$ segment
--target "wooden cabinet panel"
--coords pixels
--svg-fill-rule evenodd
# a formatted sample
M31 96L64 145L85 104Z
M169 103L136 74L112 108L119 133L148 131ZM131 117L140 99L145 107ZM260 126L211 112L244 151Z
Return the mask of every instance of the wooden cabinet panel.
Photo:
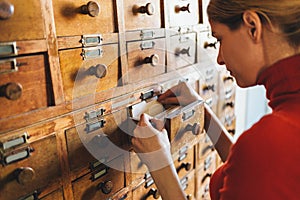
M27 40L40 39L45 38L44 21L41 6L41 2L38 0L30 0L24 1L12 0L5 1L0 5L4 7L4 2L14 8L14 11L10 17L6 19L0 19L0 42L16 41L23 40Z
M164 37L159 39L147 40L143 41L127 42L127 46L128 68L128 75L129 83L137 82L142 80L146 80L157 75L164 74L166 70L165 61L165 41Z
M196 37L196 33L188 33L190 34L175 35L170 37L170 48L167 53L167 69L168 71L173 70L175 70L179 68L191 65L196 63L197 56L196 52L197 48Z
M57 152L56 137L53 135L46 138L38 140L29 144L24 145L16 149L9 151L7 150L2 157L2 162L3 164L0 168L0 182L2 187L0 189L1 199L14 200L32 193L34 191L40 191L44 190L47 186L54 185L59 186L60 182L61 171Z
M124 3L124 11L125 27L126 31L130 30L149 29L156 28L160 28L161 26L161 18L160 1L158 0L146 1L148 0L125 0Z
M177 152L174 162L175 167L177 171L178 175L180 179L187 175L188 173L194 169L194 147L184 146Z
M60 60L63 83L65 95L66 100L69 101L73 99L87 95L93 95L98 92L104 91L115 87L118 85L119 71L118 44L110 44L101 46L86 48L79 48L75 49L63 50L59 51Z
M44 55L35 55L31 56L21 57L0 60L0 86L1 90L0 95L1 102L0 107L0 118L4 118L40 108L44 108L51 104L51 85L49 81L49 75L47 66L45 66L46 61Z
M56 29L57 36L70 36L90 34L109 33L114 33L117 29L116 19L115 0L98 0L92 1L93 3L89 5L87 0L79 0L75 1L71 0L53 0L53 4L54 14ZM82 7L84 6L88 6L90 10L90 14L83 14ZM98 9L98 16L96 14Z

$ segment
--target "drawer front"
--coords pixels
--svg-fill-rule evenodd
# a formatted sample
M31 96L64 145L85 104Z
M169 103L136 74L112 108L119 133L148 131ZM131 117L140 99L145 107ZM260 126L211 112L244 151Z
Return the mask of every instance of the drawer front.
M158 190L157 189L152 179L151 183L145 183L136 188L134 188L132 195L134 200L146 200L144 199L151 200L160 200L162 199ZM148 185L146 188L146 184Z
M30 194L34 191L40 191L46 187L46 186L59 184L61 174L61 170L57 152L56 140L56 136L50 136L44 139L41 139L9 152L5 152L5 155L2 155L2 162L7 163L0 167L1 174L0 175L1 185L3 186L0 190L2 198L7 200L20 198Z
M68 153L69 163L71 170L80 173L84 172L84 169L88 171L92 168L93 169L100 162L106 163L127 151L122 149L122 147L125 146L128 141L127 135L119 128L120 124L119 119L120 121L126 117L126 113L125 110L104 116L99 120L77 126L66 131L67 147Z
M57 36L69 36L90 34L103 33L111 33L115 32L117 26L116 21L116 12L114 11L115 5L115 0L95 0L90 3L88 2L90 1L82 0L75 1L71 0L54 0L53 5Z
M198 144L197 145L196 161L197 167L198 168L207 156L214 151L214 147L212 143L207 134L203 134Z
M198 1L196 0L175 0L169 3L169 21L170 27L183 26L194 25L199 23L199 8Z
M183 189L185 194L186 194L187 199L191 200L195 200L195 172L194 170L190 172L186 175L186 176L180 179L182 189Z
M187 175L188 173L194 169L194 147L188 148L190 147L186 146L181 148L175 158L174 163L176 169L179 177L180 179Z
M2 1L0 5L0 9L4 9L8 7L13 8L14 11L7 15L7 19L0 19L0 42L24 40L40 39L45 38L44 25L42 14L41 4L39 0L30 0L21 2L17 0L11 0L7 1ZM34 20L34 26L33 22Z
M80 97L87 95L92 95L98 92L104 91L117 86L119 74L118 73L119 64L118 53L118 44L112 44L110 45L105 45L96 47L72 49L68 50L63 50L59 52L63 82L65 97L67 101Z
M217 59L219 48L219 44L217 41L217 39L212 36L210 30L206 30L208 31L200 32L198 36L199 40L198 57L198 62L205 67L210 66L210 67L214 67L219 66L217 63Z
M130 42L127 43L128 59L128 78L130 83L136 82L154 77L161 74L164 74L166 70L165 67L165 38L160 38L162 39L157 39L144 41Z
M191 65L196 63L196 50L197 46L196 41L196 33L192 33L188 34L178 35L171 36L170 41L170 49L168 52L167 57L167 61L168 71L170 70L174 70L179 68Z
M0 118L4 118L10 116L37 109L46 107L51 101L49 91L51 87L50 83L48 81L49 76L47 67L45 67L45 59L43 55L35 55L33 56L21 57L5 60L0 60L0 96L1 100L0 109Z
M204 173L200 170L199 169L196 173L196 181L197 195L196 193L197 199L202 200L210 200L209 188L210 180L212 173Z
M158 0L146 1L148 0L125 0L124 3L124 13L125 29L128 30L132 30L152 28L160 28L161 26L161 16L160 1Z
M73 190L74 200L79 200L86 199L93 200L106 199L121 189L125 186L125 179L124 170L120 171L103 165L93 172L73 182L72 185ZM111 161L110 165L117 166L115 165L124 166L123 159L118 158L112 161Z

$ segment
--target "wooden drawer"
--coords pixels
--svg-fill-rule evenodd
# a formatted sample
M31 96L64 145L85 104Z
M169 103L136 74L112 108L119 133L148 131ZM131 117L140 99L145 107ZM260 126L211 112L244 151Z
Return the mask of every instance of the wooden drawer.
M32 56L20 57L9 59L0 60L0 86L1 90L0 95L1 100L0 109L0 118L4 118L10 116L16 115L25 112L30 111L41 108L44 108L53 103L50 89L51 87L48 70L49 70L47 66L45 66L46 61L44 55L34 55Z
M206 133L202 135L200 140L198 144L197 143L196 163L198 169L199 167L204 160L210 153L214 151L214 147L211 141Z
M41 6L41 2L38 0L19 1L17 0L10 0L1 2L1 10L4 6L4 2L8 2L6 4L14 7L14 11L10 17L4 20L0 18L0 42L16 41L21 40L25 40L40 39L45 38L44 24L42 11ZM33 24L34 21L34 26Z
M17 200L32 200L30 199L35 200L35 199L44 200L64 200L63 192L62 189L59 189L55 191L50 193L51 194L48 194L44 196L37 191L35 191L32 193L23 197L22 197Z
M195 170L190 171L187 175L180 179L180 181L183 191L184 189L184 193L185 193L188 200L195 200Z
M57 36L69 36L91 34L108 33L112 33L117 30L116 17L116 13L114 9L116 5L115 0L95 0L88 4L89 1L85 0L80 0L76 1L70 0L53 0L53 4L54 14L56 29ZM90 14L82 14L85 12L81 10L87 7L91 10ZM96 15L98 8L99 12L97 16Z
M197 195L197 200L210 200L209 188L210 180L212 173L203 173L202 170L198 170L196 173L196 186L197 190L196 197Z
M159 39L148 40L142 41L137 41L127 42L127 47L128 55L127 53L128 61L128 75L129 83L137 82L143 80L145 80L158 75L165 73L166 69L165 68L165 38L161 38Z
M158 0L146 1L148 0L124 0L124 16L125 28L127 31L130 30L134 30L154 28L160 28L161 26L161 16L160 1Z
M107 199L125 186L124 164L123 159L117 158L114 160L112 160L108 166L102 165L96 169L91 173L78 179L72 183L73 192L74 200L78 200L87 199L92 200ZM115 169L109 166L123 166L123 170L121 171Z
M171 2L168 2L169 7L169 14L168 12L169 17L169 21L170 27L195 25L199 23L199 5L197 0L175 0Z
M205 68L206 67L214 67L221 66L217 64L217 59L219 48L219 44L217 41L217 39L212 36L210 30L205 30L207 31L200 32L198 35L199 44L198 47L198 63Z
M188 173L194 169L194 147L184 146L176 154L174 161L174 164L177 171L178 175L180 179L187 175Z
M166 117L165 125L168 132L171 145L172 152L175 152L187 144L196 144L199 140L203 129L204 119L204 112L203 101L196 101L186 106L173 111Z
M95 121L76 126L76 127L66 130L65 135L66 133L68 155L70 170L72 171L75 178L83 174L88 172L94 168L100 163L106 163L117 157L126 153L127 151L121 148L126 145L128 141L127 135L119 128L121 122L117 121L126 117L126 111L119 111L111 114L106 115Z
M139 187L134 188L132 194L133 198L131 199L138 200L153 200L157 199L161 200L162 199L158 190L151 177L150 179L145 182L145 183L138 186Z
M196 33L191 33L187 34L170 36L170 50L168 50L167 59L167 64L168 68L167 69L168 71L191 65L196 63L197 54L196 53L197 46L196 39Z
M94 95L95 93L103 91L116 87L118 83L119 74L118 73L119 71L118 44L110 44L101 46L86 48L79 48L75 49L63 50L59 51L60 60L61 66L61 70L65 95L65 99L69 101L73 99L87 95Z
M42 139L29 143L27 143L16 148L5 149L7 150L2 154L2 165L0 168L0 175L1 189L0 187L1 198L8 200L12 200L20 198L30 194L35 191L41 192L51 185L58 187L60 183L61 170L58 156L57 151L56 138L54 134L49 137Z

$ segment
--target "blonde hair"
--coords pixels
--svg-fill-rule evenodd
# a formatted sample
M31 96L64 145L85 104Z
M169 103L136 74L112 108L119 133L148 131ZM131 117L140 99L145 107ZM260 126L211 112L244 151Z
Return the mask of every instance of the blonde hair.
M243 23L242 16L245 10L252 10L256 12L259 16L263 24L269 25L269 27L278 27L281 31L290 45L295 48L299 48L300 44L300 0L210 0L207 10L209 20L224 24L228 26L232 30L236 30Z

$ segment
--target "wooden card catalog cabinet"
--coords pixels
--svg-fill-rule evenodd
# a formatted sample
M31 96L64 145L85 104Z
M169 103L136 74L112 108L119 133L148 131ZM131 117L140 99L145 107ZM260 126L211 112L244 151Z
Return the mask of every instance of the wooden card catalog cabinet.
M26 112L46 107L52 103L51 85L49 80L50 76L48 66L45 66L45 55L33 55L31 56L17 57L5 59L0 60L0 114L0 118L4 118Z
M34 191L42 192L48 188L46 187L53 185L54 188L58 188L60 181L61 171L57 153L56 138L54 135L36 141L30 142L26 139L26 134L22 134L18 137L9 139L6 141L1 141L1 160L0 175L1 187L0 189L1 199L12 200L20 198L29 195L31 196Z
M124 0L124 11L125 25L125 29L126 31L133 30L148 29L161 28L161 15L160 0L154 0L150 1L144 0Z
M0 21L0 42L17 41L24 40L45 39L45 34L44 23L41 6L41 2L38 0L29 0L21 2L17 0L9 0L7 1L1 1L0 6L1 10Z
M61 64L61 70L64 88L65 96L66 100L70 101L77 98L88 95L94 95L99 92L104 91L116 87L118 84L118 80L120 76L119 71L119 65L118 43L114 44L109 44L83 48L79 48L64 50L59 51L60 60Z
M95 0L91 1L85 0L79 0L75 1L71 0L53 0L53 4L54 14L57 36L65 36L84 35L89 34L112 33L117 30L116 18L116 13L115 8L116 4L115 0Z

